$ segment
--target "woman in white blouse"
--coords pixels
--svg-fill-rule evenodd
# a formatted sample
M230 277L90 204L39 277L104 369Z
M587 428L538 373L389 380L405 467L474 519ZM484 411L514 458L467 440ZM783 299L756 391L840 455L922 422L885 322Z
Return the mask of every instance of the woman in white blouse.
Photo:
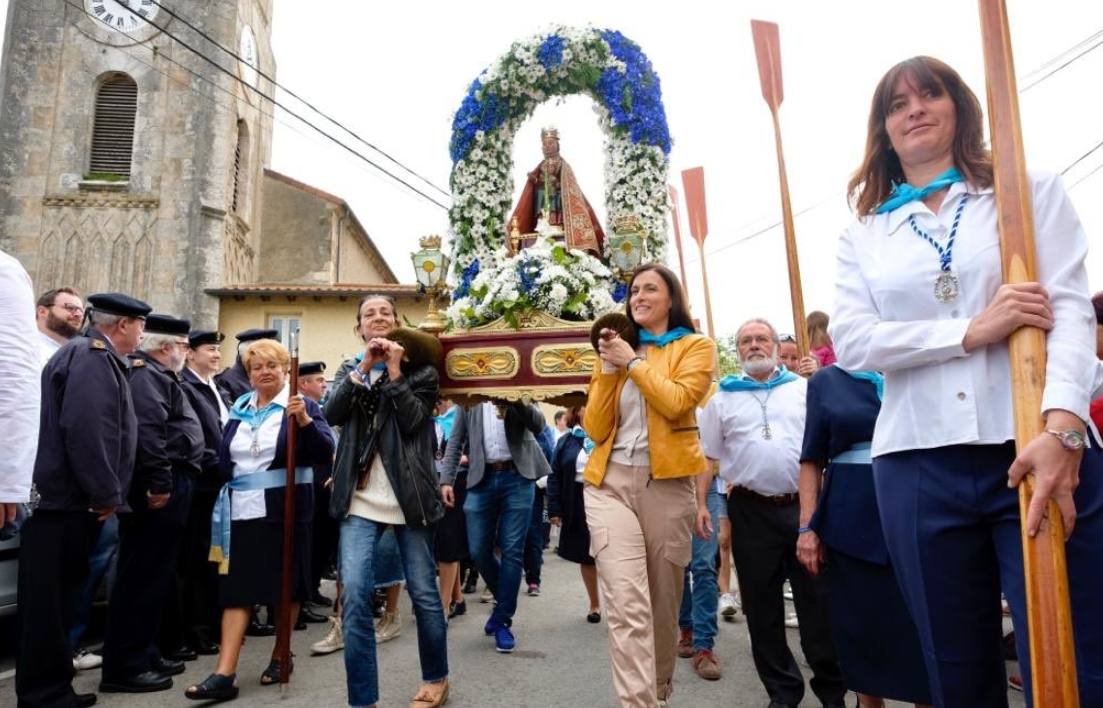
M212 518L211 560L219 563L219 601L223 608L220 649L215 673L184 691L187 698L198 700L230 700L237 696L236 668L253 605L278 605L281 591L287 426L293 418L298 428L295 480L296 527L294 537L292 587L292 623L296 621L299 604L310 597L310 524L313 511L312 465L330 463L335 447L333 433L317 403L300 395L291 396L288 385L290 352L275 340L259 340L247 348L241 358L253 388L234 403L221 441L220 464L225 482ZM261 677L262 686L279 683L281 668L275 655Z
M1007 703L1001 647L1000 591L1011 604L1028 697L1030 690L1020 519L1016 487L1028 470L1035 474L1036 492L1026 520L1031 534L1038 532L1047 500L1056 500L1070 534L1067 550L1082 705L1103 705L1103 614L1092 607L1103 594L1097 559L1103 544L1103 461L1097 448L1084 449L1090 396L1096 368L1091 308L1084 265L1087 238L1057 176L1031 174L1039 283L1003 285L991 156L985 146L980 102L952 68L930 57L915 57L893 67L880 81L871 104L865 160L848 185L859 218L844 232L839 245L833 337L840 366L848 370L879 370L885 373L884 400L872 443L877 499L890 554L923 646L936 706L999 706ZM1046 330L1048 354L1042 410L1047 429L1015 456L1007 338L1023 325Z

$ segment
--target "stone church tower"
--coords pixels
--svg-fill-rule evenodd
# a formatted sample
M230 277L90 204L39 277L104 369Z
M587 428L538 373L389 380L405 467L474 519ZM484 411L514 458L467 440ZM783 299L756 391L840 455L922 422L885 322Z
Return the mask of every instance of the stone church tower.
M19 257L39 290L71 285L84 294L108 290L125 291L149 302L156 311L192 318L195 326L212 327L218 323L219 301L205 290L255 281L264 168L270 158L273 108L247 86L274 96L272 83L201 36L201 32L274 77L275 65L270 41L273 0L19 0L10 2L0 79L0 249ZM224 72L188 49L184 43L215 61Z

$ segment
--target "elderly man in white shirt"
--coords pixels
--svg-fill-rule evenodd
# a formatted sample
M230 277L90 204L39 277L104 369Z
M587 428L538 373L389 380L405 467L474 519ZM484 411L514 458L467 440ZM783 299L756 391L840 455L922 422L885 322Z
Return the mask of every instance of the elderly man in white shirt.
M732 532L732 554L742 596L756 669L774 708L784 708L800 706L805 690L804 679L786 641L782 584L789 579L799 620L802 648L813 673L811 688L825 707L844 706L845 692L827 619L826 606L819 583L800 566L795 555L799 526L798 472L805 417L806 380L778 365L779 334L767 320L753 319L740 326L736 336L738 352L745 376L726 376L698 419L705 456L719 461L720 475L734 486L727 502Z

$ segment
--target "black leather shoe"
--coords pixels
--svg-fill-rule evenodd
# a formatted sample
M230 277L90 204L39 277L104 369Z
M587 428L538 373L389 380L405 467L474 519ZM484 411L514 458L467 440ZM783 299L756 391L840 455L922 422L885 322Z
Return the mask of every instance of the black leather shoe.
M196 660L198 655L195 650L186 645L182 645L174 649L162 653L165 659L183 662ZM170 672L161 672L165 674Z
M338 572L336 566L332 565L327 568L322 577L327 580L336 581L338 577Z
M307 629L307 624L302 617L300 611L300 617L294 625L293 629L296 631L302 631Z
M200 639L195 642L194 647L194 651L199 655L217 655L220 649L219 644L207 639Z
M247 636L271 636L276 634L276 627L273 625L259 622L255 617L247 627L245 632Z
M168 690L172 688L173 682L171 677L152 671L148 671L133 676L108 680L102 680L99 686L99 693L142 693Z
M75 694L73 702L73 706L76 708L86 708L95 705L97 701L97 695L94 693L87 693L83 694Z
M300 619L305 622L319 624L328 622L328 618L313 611L309 606L304 604L301 607L299 614Z
M334 604L332 599L322 594L322 593L316 589L310 598L309 603L315 605L325 607L330 607Z
M183 660L177 660L165 657L153 662L151 667L153 671L166 676L171 676L180 674L184 672L186 667Z

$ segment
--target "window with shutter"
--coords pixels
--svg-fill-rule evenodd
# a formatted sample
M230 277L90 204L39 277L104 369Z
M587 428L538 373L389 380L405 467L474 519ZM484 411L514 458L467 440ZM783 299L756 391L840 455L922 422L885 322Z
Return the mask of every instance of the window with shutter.
M137 85L132 78L124 74L115 74L103 82L97 91L88 177L94 179L128 179L131 172L137 103Z

